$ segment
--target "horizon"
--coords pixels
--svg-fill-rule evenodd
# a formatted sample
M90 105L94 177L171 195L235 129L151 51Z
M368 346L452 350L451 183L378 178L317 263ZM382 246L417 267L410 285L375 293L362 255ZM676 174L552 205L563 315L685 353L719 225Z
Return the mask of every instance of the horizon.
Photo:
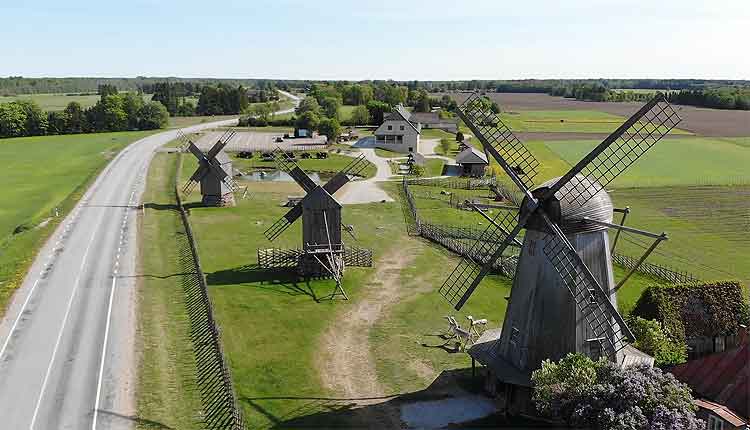
M458 6L446 0L401 2L387 0L377 5L365 4L352 8L342 0L311 4L294 0L257 2L254 6L233 0L209 10L195 0L177 3L136 0L126 8L81 0L63 6L47 0L30 5L0 5L7 25L0 29L0 37L14 42L7 47L0 75L35 78L56 77L183 77L190 79L346 80L351 81L371 80L422 81L562 79L672 79L749 80L750 61L742 44L750 38L750 8L744 0L730 0L719 5L693 0L667 0L658 4L611 0L605 5L593 0L561 5L547 0L533 0L510 9L489 0L476 1ZM213 28L205 22L221 24Z

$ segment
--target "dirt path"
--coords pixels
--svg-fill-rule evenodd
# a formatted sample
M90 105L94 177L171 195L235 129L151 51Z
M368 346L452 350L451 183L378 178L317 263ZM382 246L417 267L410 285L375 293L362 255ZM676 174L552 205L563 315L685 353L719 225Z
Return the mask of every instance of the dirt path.
M369 405L386 401L388 395L378 381L376 368L369 341L370 331L377 321L386 316L390 308L397 303L406 292L399 281L401 269L410 266L417 255L417 247L407 241L394 248L383 260L377 262L377 269L371 281L364 287L365 294L339 314L321 338L319 362L319 372L324 387L339 396L348 399L357 406ZM395 414L386 412L384 417L364 417L370 425L375 422L388 428L399 427L398 410Z

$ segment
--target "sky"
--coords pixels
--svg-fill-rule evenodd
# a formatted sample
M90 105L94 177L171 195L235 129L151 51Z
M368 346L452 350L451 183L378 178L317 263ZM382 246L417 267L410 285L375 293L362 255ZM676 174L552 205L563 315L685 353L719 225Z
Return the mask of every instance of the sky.
M45 0L25 1L0 0L0 76L81 76L112 77L163 76L232 78L445 80L555 78L665 78L750 79L750 0L482 0L407 0L347 1L247 0L217 1L130 0L126 2L77 0Z

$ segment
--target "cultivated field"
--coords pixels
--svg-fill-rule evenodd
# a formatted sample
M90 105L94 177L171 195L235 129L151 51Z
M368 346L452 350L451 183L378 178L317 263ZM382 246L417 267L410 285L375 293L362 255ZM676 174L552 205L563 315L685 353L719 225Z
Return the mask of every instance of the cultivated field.
M153 133L155 131L53 136L0 139L0 159L6 161L5 180L0 196L3 202L0 208L0 310L4 310L10 296L21 280L36 251L52 232L58 223L72 208L96 175L115 154L129 143ZM55 217L55 208L59 208L59 217Z
M503 111L565 111L574 110L602 112L623 117L628 117L634 113L641 107L643 103L634 103L590 102L551 96L546 94L528 93L487 93L489 97L498 103ZM740 111L699 108L690 106L675 106L683 120L679 125L681 129L700 136L719 137L750 136L750 111ZM468 97L468 93L451 93L453 97L460 103Z
M750 150L746 147L720 139L698 138L687 138L685 139L665 139L653 148L624 174L614 182L614 186L621 187L685 186L688 185L741 185L750 183ZM571 166L577 162L600 142L596 141L559 141L545 143L546 147Z
M625 121L624 117L594 110L562 110L550 111L544 110L526 111L520 110L518 111L504 111L501 116L503 120L515 132L523 133L530 132L559 133L611 133ZM670 134L689 134L685 131L675 129Z

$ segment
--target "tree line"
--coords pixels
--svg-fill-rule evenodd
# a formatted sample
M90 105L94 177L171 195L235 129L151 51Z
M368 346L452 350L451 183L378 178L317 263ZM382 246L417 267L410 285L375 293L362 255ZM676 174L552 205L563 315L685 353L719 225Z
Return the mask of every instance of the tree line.
M696 90L684 90L673 92L668 95L668 99L671 103L719 109L742 110L750 110L750 89L744 88L724 88L720 89Z
M133 130L146 130L162 128L167 125L169 116L167 109L159 101L144 102L142 95L130 92L126 93L112 93L110 88L93 107L85 109L77 102L70 102L64 110L44 112L36 103L30 100L23 100L0 104L0 138L11 137L103 132Z
M151 100L161 102L172 116L215 115L227 115L238 114L247 108L249 103L248 90L242 85L235 87L223 84L215 85L195 85L188 83L157 82L147 88L153 95ZM191 100L197 98L197 104ZM267 95L265 99L271 99Z

